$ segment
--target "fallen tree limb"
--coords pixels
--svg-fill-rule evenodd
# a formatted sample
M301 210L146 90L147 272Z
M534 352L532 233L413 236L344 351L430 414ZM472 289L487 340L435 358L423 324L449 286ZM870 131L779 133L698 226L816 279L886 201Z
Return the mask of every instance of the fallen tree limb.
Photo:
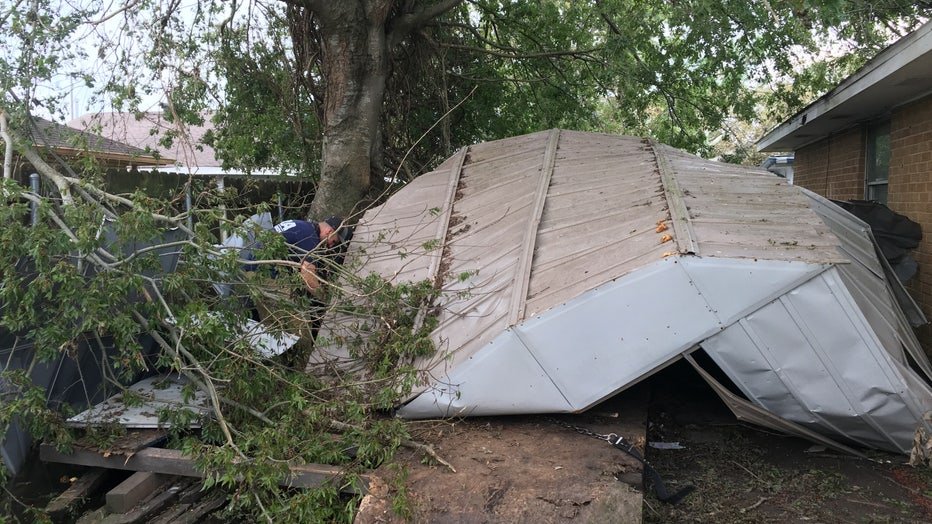
M401 440L401 445L410 449L422 451L430 456L439 463L448 468L451 472L456 473L456 469L447 461L442 458L430 445L418 442L408 439ZM331 421L330 425L333 429L341 431L349 431L354 430L358 431L362 429L356 426L338 421Z

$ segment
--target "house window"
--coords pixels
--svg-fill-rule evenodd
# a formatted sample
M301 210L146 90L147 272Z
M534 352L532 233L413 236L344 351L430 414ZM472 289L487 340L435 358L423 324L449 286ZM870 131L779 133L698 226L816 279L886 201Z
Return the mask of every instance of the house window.
M890 121L885 121L868 127L866 150L866 199L886 204L888 192L888 177L891 152L890 145Z

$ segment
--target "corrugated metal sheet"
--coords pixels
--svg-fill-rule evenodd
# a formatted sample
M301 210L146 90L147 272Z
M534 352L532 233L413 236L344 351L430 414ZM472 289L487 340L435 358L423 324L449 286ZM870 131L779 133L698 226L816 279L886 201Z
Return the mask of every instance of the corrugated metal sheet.
M802 191L809 198L812 208L841 240L840 249L852 263L838 266L840 276L859 307L873 327L883 347L903 365L907 365L904 348L928 380L932 380L932 368L912 330L907 319L911 316L917 319L918 326L926 323L925 317L881 256L869 225L827 199L807 190ZM907 303L903 304L899 297L905 297Z
M667 146L656 146L657 154L667 158L681 191L698 246L696 254L701 256L755 258L774 260L794 260L816 263L844 262L835 249L838 242L818 216L809 209L808 200L801 198L797 188L763 170L705 160Z
M925 410L932 408L932 391L927 387L909 387L911 371L899 365L880 344L869 323L848 293L837 268L833 267L701 343L716 363L725 371L748 398L774 414L814 430L849 439L862 445L904 452L910 449L914 432Z
M530 274L527 302L527 315L537 314L622 275L633 269L661 259L665 251L675 251L674 243L662 243L664 232L657 232L658 224L668 222L669 215L653 154L645 142L636 138L563 131L541 221L536 231L536 250Z
M901 450L924 405L932 407L932 394L907 365L902 348L917 347L893 298L868 258L851 257L849 241L833 233L800 190L759 169L711 162L641 138L554 130L471 146L404 188L382 206L365 213L350 251L350 266L359 273L375 271L395 281L429 279L443 288L435 337L441 353L422 364L428 380L398 412L410 417L580 411L654 372L701 343L756 405L813 430L888 449ZM335 314L325 320L324 335L351 329L357 320ZM319 359L342 355L336 336L319 352ZM850 347L866 360L851 361Z
M171 423L159 420L159 411L167 409L187 410L198 417L210 417L210 401L206 392L195 390L192 398L185 400L184 388L189 382L183 375L163 374L144 379L130 386L128 390L136 394L140 403L129 406L124 403L122 392L69 418L66 422L68 426L81 428L93 426L101 426L117 423L127 428L150 428L171 427ZM195 420L187 427L196 428L200 427L200 421Z
M822 444L837 451L865 458L869 458L859 451L827 438L821 434L779 417L765 410L732 393L709 373L701 367L699 363L688 353L683 356L712 388L739 420L750 422L762 426L771 428Z

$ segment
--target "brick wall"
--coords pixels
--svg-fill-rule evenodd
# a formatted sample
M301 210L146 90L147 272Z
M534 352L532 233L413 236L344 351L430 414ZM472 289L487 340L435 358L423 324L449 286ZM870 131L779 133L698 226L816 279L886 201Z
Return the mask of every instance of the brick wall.
M932 95L896 110L891 117L891 154L888 193L888 205L892 210L905 215L922 225L924 239L914 255L919 263L919 274L912 279L907 287L928 318L932 321ZM794 163L794 183L833 199L863 199L865 173L864 126L825 139L796 151ZM927 354L932 358L932 326L927 325L917 329L917 335Z
M799 185L831 199L847 200L864 198L864 165L865 159L863 130L859 127L825 139L796 151L794 162L794 184Z
M907 216L922 225L923 241L914 255L919 263L919 274L910 281L908 288L913 297L920 305L928 318L932 320L932 95L896 110L891 117L891 162L889 174L888 204L891 209ZM926 325L916 331L927 354L932 355L932 326Z

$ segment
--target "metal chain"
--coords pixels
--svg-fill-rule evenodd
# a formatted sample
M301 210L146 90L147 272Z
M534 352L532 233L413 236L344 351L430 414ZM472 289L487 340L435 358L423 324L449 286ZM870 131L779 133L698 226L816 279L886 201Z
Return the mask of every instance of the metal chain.
M548 416L547 420L565 428L570 429L582 435L590 437L607 442L612 445L623 449L629 453L634 453L636 459L648 467L652 467L646 459L646 457L642 456L633 443L629 441L622 436L615 433L601 434L595 432L585 427L574 425Z
M571 424L548 416L546 420L563 427L574 431L579 434L607 442L615 447L624 451L644 466L644 471L651 479L651 485L659 500L666 503L677 504L690 493L695 490L694 486L689 485L672 494L668 492L659 474L631 442L616 433L600 434L584 427Z
M620 439L618 435L614 433L604 434L600 434L584 427L575 425L553 418L548 417L547 420L553 423L568 429L570 429L582 435L605 441L611 443L617 442Z

